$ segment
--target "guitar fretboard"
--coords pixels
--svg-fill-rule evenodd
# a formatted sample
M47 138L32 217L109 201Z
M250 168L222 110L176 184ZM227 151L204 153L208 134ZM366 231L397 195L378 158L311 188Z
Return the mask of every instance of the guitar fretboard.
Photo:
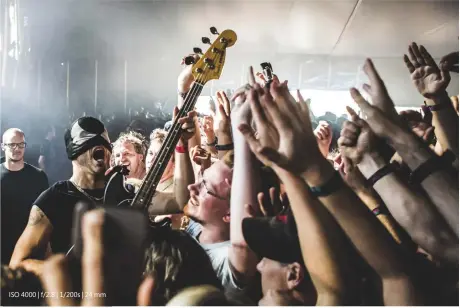
M163 144L160 150L156 156L152 167L147 174L139 190L132 201L131 207L147 210L156 191L158 184L173 153L181 135L181 128L182 124L178 123L178 119L186 116L189 112L193 110L197 100L200 95L203 88L203 85L196 81L195 81L192 87L187 94L184 103L173 123Z

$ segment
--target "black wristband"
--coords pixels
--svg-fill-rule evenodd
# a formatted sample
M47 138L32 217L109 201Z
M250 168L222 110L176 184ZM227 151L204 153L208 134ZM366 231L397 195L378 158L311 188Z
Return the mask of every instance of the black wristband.
M234 145L232 142L231 144L221 145L215 145L215 147L217 151L227 151L232 150L234 149Z
M439 111L443 109L449 105L445 103L441 103L439 104L431 105L427 105L428 109L432 112L437 111Z
M372 211L372 213L376 216L378 216L382 214L388 214L385 207L377 206L379 207L374 208Z
M211 143L206 143L207 146L216 146L218 141L217 135L216 137L215 135L214 141Z
M367 180L370 186L372 187L382 178L395 170L395 168L393 164L388 164L386 165L377 171Z
M329 195L335 192L340 189L343 185L343 181L339 173L334 171L334 175L325 183L321 186L314 187L310 187L310 190L312 194L316 197L324 197Z
M421 184L428 176L437 171L441 169L443 164L442 158L435 156L430 158L419 166L413 171L411 173L409 177L409 182L412 184Z

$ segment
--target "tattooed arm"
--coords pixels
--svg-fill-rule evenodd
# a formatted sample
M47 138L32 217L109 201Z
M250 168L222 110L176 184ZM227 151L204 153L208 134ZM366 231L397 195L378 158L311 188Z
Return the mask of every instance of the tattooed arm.
M51 233L53 226L47 217L39 207L33 204L30 214L28 223L20 238L16 244L14 251L9 264L11 268L19 267L21 262L30 257L32 253L40 249L46 249L49 243Z

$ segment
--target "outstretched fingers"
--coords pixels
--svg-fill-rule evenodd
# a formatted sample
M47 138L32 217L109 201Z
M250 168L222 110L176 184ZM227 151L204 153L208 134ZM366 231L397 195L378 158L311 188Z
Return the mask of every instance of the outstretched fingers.
M359 91L355 88L351 88L350 91L351 96L363 113L364 115L368 116L374 111L374 107L368 102L366 101Z
M414 66L409 58L405 53L403 59L406 65L406 66L411 74L415 71L416 67Z
M424 60L427 65L433 67L437 68L437 65L435 61L429 53L424 46L420 45L420 52L421 56Z
M372 60L368 58L368 59L365 60L365 63L363 69L365 73L368 77L372 86L380 85L384 83L383 82L378 73L376 69Z

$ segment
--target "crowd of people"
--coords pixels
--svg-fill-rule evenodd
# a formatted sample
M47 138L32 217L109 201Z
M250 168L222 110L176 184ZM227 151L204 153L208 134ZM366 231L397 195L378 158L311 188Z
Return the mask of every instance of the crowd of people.
M369 80L363 87L369 101L355 88L349 89L356 106L347 107L348 117L325 116L317 119L310 111L309 102L297 91L297 97L291 96L287 82L276 76L270 81L249 68L248 83L231 93L218 92L214 114L207 116L198 115L195 110L179 116L193 82L192 65L185 65L178 79L178 103L171 114L181 128L180 138L165 168L154 165L174 125L170 123L149 133L130 127L112 141L104 124L98 119L86 116L75 120L65 132L65 149L72 166L72 175L68 180L51 183L45 172L53 162L53 154L43 149L38 168L24 162L27 138L20 128L10 128L3 133L2 146L6 161L1 165L2 251L2 305L280 305L458 305L458 240L459 223L458 168L458 97L447 94L451 73L458 72L458 53L449 54L437 64L423 46L412 43L404 60L409 75L421 96L423 114L412 110L399 113L371 59L365 61L363 69ZM125 168L124 189L134 194L143 189L150 170L164 170L151 202L144 212L110 206L103 203L107 179L119 165ZM82 203L96 205L77 215ZM52 129L46 139L54 137Z

